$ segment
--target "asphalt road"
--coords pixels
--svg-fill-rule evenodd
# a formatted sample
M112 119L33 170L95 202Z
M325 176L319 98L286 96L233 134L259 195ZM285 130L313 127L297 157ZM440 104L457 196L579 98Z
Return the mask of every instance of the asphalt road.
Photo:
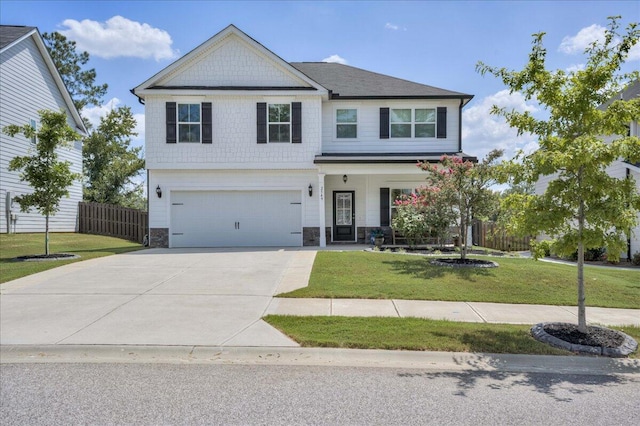
M3 426L15 425L134 424L150 425L171 424L209 424L242 425L263 424L286 425L298 424L385 425L405 424L480 425L600 424L635 425L640 417L640 375L594 375L482 372L438 372L414 369L240 365L121 364L50 364L0 364L0 421Z

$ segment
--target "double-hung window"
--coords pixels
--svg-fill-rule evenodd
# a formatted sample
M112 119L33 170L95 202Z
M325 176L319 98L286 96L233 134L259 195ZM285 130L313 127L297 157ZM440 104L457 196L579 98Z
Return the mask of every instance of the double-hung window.
M268 104L268 139L269 143L276 143L280 142L287 143L291 142L291 104Z
M435 109L405 109L390 109L390 138L432 138L436 136L436 113Z
M336 137L339 139L353 139L357 138L357 109L336 109Z
M200 104L183 104L179 103L177 106L178 114L178 143L201 143L201 117Z
M392 189L390 192L390 217L392 221L396 214L396 208L395 201L400 199L404 196L409 196L415 191L412 189L408 189L405 188L401 189Z

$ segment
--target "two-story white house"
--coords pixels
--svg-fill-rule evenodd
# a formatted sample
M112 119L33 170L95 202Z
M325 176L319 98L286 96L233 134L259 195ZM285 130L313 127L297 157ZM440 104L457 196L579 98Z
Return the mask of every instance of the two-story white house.
M29 124L37 130L40 110L66 111L69 125L82 136L87 133L84 125L36 27L0 25L0 130L9 124L22 125ZM21 135L11 137L0 131L0 232L43 232L45 227L45 218L36 211L21 212L18 205L13 200L15 196L32 192L28 183L20 181L20 172L7 170L9 163L14 157L28 155L35 151L36 138L28 139ZM82 200L82 183L76 180L69 189L69 197L61 199L59 212L50 217L49 229L53 232L74 232L77 228L78 202ZM58 150L59 159L71 162L71 172L82 173L82 141L76 141L69 149L63 148Z
M394 198L424 184L425 176L416 165L418 161L438 161L443 153L465 157L462 151L461 130L462 108L472 99L471 95L437 88L334 63L288 63L237 28L231 25L131 91L145 104L146 164L148 169L150 245L155 247L316 246L342 242L367 242L372 228L389 228Z

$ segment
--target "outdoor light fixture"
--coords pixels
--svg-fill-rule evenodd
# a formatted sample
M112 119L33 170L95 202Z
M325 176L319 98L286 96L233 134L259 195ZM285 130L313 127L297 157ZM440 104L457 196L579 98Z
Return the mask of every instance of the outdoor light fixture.
M160 198L162 197L162 191L159 185L158 185L156 189L156 193L159 199Z
M346 175L347 174L343 175L343 182L346 184L348 180L348 176Z
M309 184L308 189L308 193L311 198L313 194L313 188L311 184Z

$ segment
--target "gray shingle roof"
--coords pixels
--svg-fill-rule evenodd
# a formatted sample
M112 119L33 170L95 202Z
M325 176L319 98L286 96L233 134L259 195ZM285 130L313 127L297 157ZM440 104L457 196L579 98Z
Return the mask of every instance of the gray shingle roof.
M295 62L290 64L301 72L331 91L333 99L341 99L358 98L362 99L401 98L453 98L470 100L473 95L456 92L405 80L337 63L313 62Z
M32 31L36 29L35 27L21 26L0 25L0 49L4 49L4 48L25 35Z

